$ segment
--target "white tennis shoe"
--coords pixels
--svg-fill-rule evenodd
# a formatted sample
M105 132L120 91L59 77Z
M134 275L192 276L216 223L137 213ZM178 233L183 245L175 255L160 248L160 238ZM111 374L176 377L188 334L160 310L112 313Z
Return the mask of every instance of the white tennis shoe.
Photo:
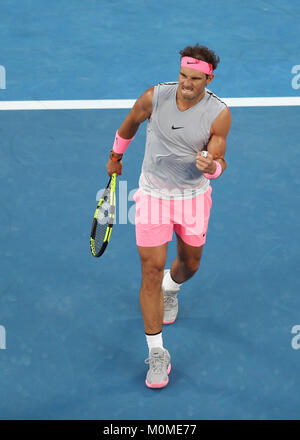
M163 388L168 384L169 380L168 374L169 376L171 369L170 355L168 350L159 347L150 349L150 356L145 361L146 364L149 364L149 369L146 378L145 382L147 387L152 388Z
M177 295L180 289L169 291L171 290L166 290L163 288L163 284L162 283L162 288L164 300L164 309L163 324L170 324L174 323L177 317L178 311L178 300ZM164 277L169 271L170 273L170 269L166 269L164 272Z

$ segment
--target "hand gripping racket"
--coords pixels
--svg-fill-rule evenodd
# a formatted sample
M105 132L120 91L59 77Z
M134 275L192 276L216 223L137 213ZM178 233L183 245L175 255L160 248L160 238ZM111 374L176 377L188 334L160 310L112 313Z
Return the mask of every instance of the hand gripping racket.
M96 257L100 257L104 252L109 242L111 234L115 216L116 202L116 195L115 191L116 187L116 173L113 173L100 199L95 212L92 224L91 232L90 237L90 247L92 254Z

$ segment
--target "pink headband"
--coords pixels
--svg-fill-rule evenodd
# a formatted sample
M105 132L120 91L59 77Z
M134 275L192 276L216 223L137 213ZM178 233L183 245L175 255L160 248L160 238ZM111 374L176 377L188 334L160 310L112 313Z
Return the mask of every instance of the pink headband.
M182 67L186 67L202 72L206 74L211 75L213 71L213 67L212 64L207 63L207 62L190 57L184 56L181 60L181 65Z

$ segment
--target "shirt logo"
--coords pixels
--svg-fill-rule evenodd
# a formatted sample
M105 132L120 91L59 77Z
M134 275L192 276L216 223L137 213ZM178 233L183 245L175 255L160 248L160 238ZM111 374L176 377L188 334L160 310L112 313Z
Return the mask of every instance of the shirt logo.
M174 130L179 129L185 128L183 127L175 127L173 124L171 128Z

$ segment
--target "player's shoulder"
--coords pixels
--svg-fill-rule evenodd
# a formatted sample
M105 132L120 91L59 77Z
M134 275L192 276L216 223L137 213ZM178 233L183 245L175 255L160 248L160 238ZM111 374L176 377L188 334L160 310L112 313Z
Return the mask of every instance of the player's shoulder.
M153 86L149 87L146 91L145 89L145 92L140 96L146 99L152 99L154 92L155 86Z
M206 95L208 99L209 102L214 105L220 106L227 107L227 104L218 96L210 90L206 88L205 91L206 91Z
M155 87L154 94L160 97L158 98L160 99L169 99L173 96L176 91L178 86L178 82L161 82L163 83L158 83Z
M163 91L169 91L174 89L177 88L178 84L178 82L162 82L157 84L156 87Z
M159 90L159 92L163 91L167 92L166 91L172 90L178 86L178 82L161 82L163 83L159 83L148 88L141 96L153 96L153 94Z
M150 115L152 111L152 104L155 86L152 86L150 87L142 93L136 101L134 107L135 110L137 108L149 112Z
M206 88L206 95L207 99L206 103L207 107L207 112L210 116L212 121L212 126L213 130L219 131L219 127L223 130L223 127L228 127L228 131L231 123L231 114L229 109L226 103L218 96L210 90Z
M178 85L178 83L176 82L162 82L164 83L159 83L148 88L138 99L138 100L142 105L143 107L147 107L151 105L155 106L159 99L167 99L174 94L174 91Z

